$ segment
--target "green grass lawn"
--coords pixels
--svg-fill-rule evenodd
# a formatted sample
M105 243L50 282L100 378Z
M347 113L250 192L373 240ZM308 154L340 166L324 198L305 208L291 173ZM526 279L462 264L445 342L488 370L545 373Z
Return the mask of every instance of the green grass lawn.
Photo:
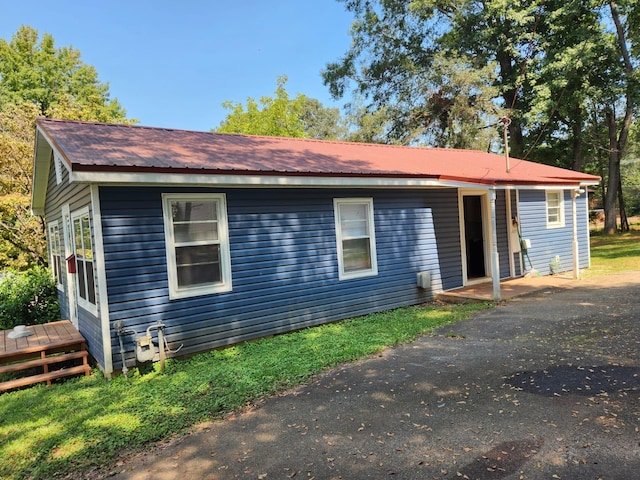
M410 341L436 327L453 323L493 304L427 305L403 308L264 339L198 355L186 360L169 360L165 372L154 370L144 373L132 370L128 380L121 376L107 380L96 370L91 376L68 380L50 387L41 385L0 395L0 478L15 479L30 478L41 479L112 462L123 449L139 448L149 443L186 430L198 422L212 419L264 397L308 381L313 375L340 364L377 353L387 347ZM640 232L613 237L595 236L592 242L592 267L588 275L605 274L625 270L637 270L640 263Z
M585 272L586 276L590 276L608 274L627 271L631 271L640 269L640 230L631 230L633 231L613 236L609 236L601 234L592 234L591 239L591 267Z

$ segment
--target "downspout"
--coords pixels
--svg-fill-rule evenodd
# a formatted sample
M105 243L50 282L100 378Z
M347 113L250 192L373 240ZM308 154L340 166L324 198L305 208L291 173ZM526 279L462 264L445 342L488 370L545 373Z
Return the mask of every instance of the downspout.
M492 187L489 191L492 238L492 250L491 261L492 269L493 291L493 296L494 300L501 300L500 278L499 263L499 257L497 243L497 233L496 210L496 189Z

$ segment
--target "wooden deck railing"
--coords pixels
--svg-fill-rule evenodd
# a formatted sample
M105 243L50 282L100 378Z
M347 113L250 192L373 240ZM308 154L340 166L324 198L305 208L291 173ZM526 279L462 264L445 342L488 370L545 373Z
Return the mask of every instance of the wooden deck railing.
M86 347L86 341L69 320L61 321L26 327L34 333L30 336L13 339L9 337L10 330L0 331L0 374L15 372L27 372L25 376L0 382L0 392L45 381L49 386L52 380L63 377L81 374L89 375L90 369ZM77 360L81 364L69 367L66 363ZM32 369L38 369L42 368L42 373L32 373Z

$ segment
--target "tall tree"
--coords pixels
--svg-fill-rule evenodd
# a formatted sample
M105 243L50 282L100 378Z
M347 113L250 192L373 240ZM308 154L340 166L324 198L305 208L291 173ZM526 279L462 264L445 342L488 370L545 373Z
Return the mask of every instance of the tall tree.
M507 110L509 118L510 150L513 155L582 170L599 164L603 152L608 152L604 189L608 233L615 231L616 198L622 206L619 164L626 147L629 129L637 113L640 22L640 4L635 0L569 2L557 0L413 0L342 0L355 18L352 29L353 45L340 60L328 65L323 73L325 83L335 97L341 97L350 89L367 100L371 109L382 108L392 111L396 124L386 133L393 139L418 135L432 144L445 143L449 146L468 146L469 142L452 143L445 129L458 123L468 129L471 117L490 124L495 104ZM474 88L455 88L456 79L438 74L438 61L443 58L452 62L444 72L468 72L456 81L463 86L467 80ZM477 109L478 115L452 117L453 99ZM478 105L478 92L492 98ZM445 120L412 123L415 118ZM441 95L448 89L453 93L448 97Z
M71 47L56 48L52 35L44 34L40 40L37 30L22 25L10 41L0 38L0 268L26 268L35 264L47 264L46 247L44 239L44 226L41 219L31 216L29 212L35 120L39 116L45 116L78 120L130 123L135 122L126 118L126 113L117 100L110 98L108 85L100 82L96 70L92 67L83 63L79 52Z
M22 25L9 42L0 38L0 97L3 101L16 104L24 101L38 105L41 115L52 117L56 110L72 108L77 111L84 110L84 114L76 114L75 117L87 117L93 120L116 121L126 121L126 113L116 99L110 99L108 84L100 82L95 68L82 62L80 52L70 47L56 47L53 37L45 32L40 40L38 30Z
M322 77L333 96L339 98L351 88L376 108L386 107L394 110L395 123L389 132L390 140L406 143L416 142L442 146L486 148L486 140L481 138L476 142L470 141L479 127L497 123L502 114L496 109L496 98L503 97L503 107L512 105L518 90L516 83L526 54L524 47L513 40L519 38L511 31L520 25L534 22L527 15L513 19L507 2L437 1L418 0L411 2L396 0L379 1L347 0L344 5L356 16L352 28L352 46L341 59L327 65ZM515 118L511 123L512 150L516 153L522 149L520 121ZM504 49L487 48L487 37L494 31L492 43L502 42ZM458 134L470 128L463 143ZM505 51L501 57L496 54L496 50ZM501 9L488 7L501 4Z
M285 89L287 76L282 76L278 78L274 97L261 97L259 102L249 96L246 101L246 105L229 101L224 102L223 106L231 111L215 131L222 133L237 133L272 136L291 137L301 137L321 139L336 139L343 138L346 133L338 108L326 108L317 100L298 93L293 99Z
M612 95L606 106L605 114L609 136L609 158L607 188L604 195L605 219L605 233L610 234L617 232L616 199L620 210L623 229L629 229L624 206L620 165L626 149L634 118L640 99L639 89L640 85L639 71L636 65L640 55L634 59L631 55L631 48L638 54L640 35L637 31L633 32L629 27L630 22L626 21L630 16L633 20L640 15L640 8L635 1L626 1L621 2L622 12L615 1L608 2L612 20L614 25L622 74L617 84L613 86Z

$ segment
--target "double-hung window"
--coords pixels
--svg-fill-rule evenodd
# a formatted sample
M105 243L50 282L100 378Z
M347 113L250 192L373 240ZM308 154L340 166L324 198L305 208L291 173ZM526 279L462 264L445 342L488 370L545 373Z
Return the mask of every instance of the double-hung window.
M48 224L50 262L50 267L58 288L62 290L62 281L64 269L60 229L57 221Z
M564 215L563 194L563 190L550 190L546 192L547 223L547 228L556 228L564 226Z
M82 306L91 310L95 309L96 301L96 294L94 272L94 258L92 244L90 222L88 209L85 208L79 212L72 213L72 222L74 250L77 272L77 289L79 298L78 303Z
M163 201L165 232L170 298L179 298L230 291L232 287L228 231L226 209L226 200L224 194L163 194Z
M344 280L366 276L377 275L377 264L375 234L373 210L373 198L354 198L352 199L334 199L334 209L339 272L339 279Z

